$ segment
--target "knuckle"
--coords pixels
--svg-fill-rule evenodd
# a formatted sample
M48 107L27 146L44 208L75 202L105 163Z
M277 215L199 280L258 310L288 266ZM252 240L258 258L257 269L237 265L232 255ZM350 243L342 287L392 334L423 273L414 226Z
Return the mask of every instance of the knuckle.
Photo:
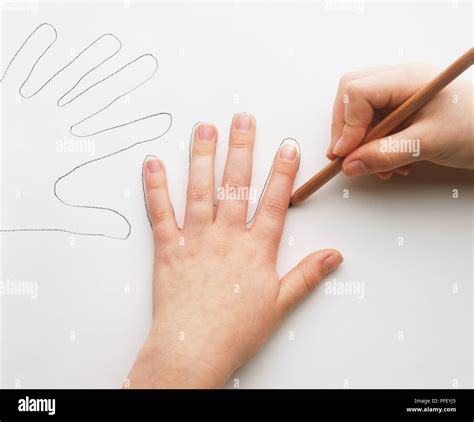
M182 263L182 259L179 254L181 249L175 247L178 242L177 236L175 232L168 230L164 230L160 228L153 228L153 233L155 244L155 256L159 264L156 267L156 271L159 272L163 270L165 265L174 265L178 262Z
M343 136L345 135L349 137L353 134L347 132L356 132L355 135L357 136L364 135L366 128L364 124L361 121L359 116L351 112L352 113L346 113L345 118L345 126L343 130Z
M166 185L163 183L155 182L149 186L147 190L147 195L150 197L154 197L158 196L162 194L162 192L166 191Z
M294 176L295 176L297 167L297 161L293 162L293 163L280 160L277 160L272 171L278 176L282 177L289 180L290 181L292 181Z
M211 191L210 187L206 186L201 187L199 186L191 186L188 190L188 198L193 201L198 202L202 202L207 201L211 199Z
M285 215L287 210L288 206L281 198L274 194L269 194L265 200L262 204L262 211L269 216L273 218L280 218Z
M239 190L247 187L248 185L246 178L241 175L234 173L232 173L228 175L227 180L225 184L228 188L235 190Z
M231 148L240 149L247 149L251 148L253 143L253 139L249 136L233 136L231 137L230 146Z
M307 295L312 292L315 288L318 282L318 275L314 269L308 269L310 268L303 270L302 275L304 288Z
M201 140L198 142L193 143L193 155L196 156L210 156L214 154L215 147L215 143L212 141L205 141Z
M346 73L341 77L339 82L339 86L342 87L346 86L348 83L354 79L354 74L353 72L349 72L347 73Z
M150 209L150 214L153 225L156 225L161 223L169 219L170 215L170 212L165 209L155 208L151 210Z
M350 99L350 97L358 96L361 92L361 88L360 84L356 81L353 80L353 81L348 82L346 86L346 93L349 97L349 101Z
M436 143L430 142L423 136L420 140L420 157L426 160L431 160L435 158L443 156L447 153L446 149L447 149L446 145L442 143Z
M394 160L391 153L384 151L380 151L380 155L374 157L383 167L385 169L389 170L393 169L397 167L395 164Z

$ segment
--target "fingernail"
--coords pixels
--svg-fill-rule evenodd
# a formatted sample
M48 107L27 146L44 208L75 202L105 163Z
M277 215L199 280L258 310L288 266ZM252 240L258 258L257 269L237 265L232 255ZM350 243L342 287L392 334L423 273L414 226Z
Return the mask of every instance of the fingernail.
M392 177L393 173L394 172L379 172L381 173L377 173L377 174L382 181L384 181L388 180Z
M355 160L345 165L343 170L346 175L347 176L351 177L369 173L369 170L363 161L359 160Z
M408 175L410 172L410 170L408 169L395 169L395 172L399 174L404 176L408 176Z
M249 114L243 113L239 113L236 117L234 121L235 127L238 130L244 131L248 131L251 129L252 125L252 118Z
M152 174L154 174L160 172L161 168L161 162L158 158L152 157L154 158L148 158L146 162L146 166L148 171Z
M345 143L344 138L343 140L342 135L336 143L333 149L333 154L338 155L341 151Z
M280 158L284 160L289 162L293 162L298 157L299 151L295 141L291 140L289 140L284 143L280 149Z
M198 128L198 138L201 140L210 140L214 137L215 131L215 130L214 126L207 124L200 124Z
M342 263L343 259L341 255L337 253L335 253L327 257L323 262L323 268L326 274L327 274L332 271Z

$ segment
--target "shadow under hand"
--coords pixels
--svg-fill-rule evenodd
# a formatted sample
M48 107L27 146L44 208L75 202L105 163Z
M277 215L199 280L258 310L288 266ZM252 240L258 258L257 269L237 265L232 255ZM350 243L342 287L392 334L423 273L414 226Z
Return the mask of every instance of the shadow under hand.
M368 199L380 199L387 194L395 194L407 197L414 195L421 196L449 190L449 194L457 194L452 190L456 189L459 196L462 191L469 192L472 196L472 191L474 176L474 172L470 170L445 167L427 162L414 163L411 173L407 176L402 176L395 173L390 180L384 181L380 180L376 175L369 175L352 178L345 177L342 173L337 176L307 201L313 202L317 202L321 204L327 201L331 202L335 194L339 197L344 195L361 194Z

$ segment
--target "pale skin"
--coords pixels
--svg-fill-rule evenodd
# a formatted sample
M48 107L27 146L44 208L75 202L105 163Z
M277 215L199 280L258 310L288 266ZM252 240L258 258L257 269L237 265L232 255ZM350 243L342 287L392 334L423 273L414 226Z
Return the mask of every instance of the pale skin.
M472 84L459 78L450 84L400 128L391 135L392 139L420 139L420 156L414 156L409 152L388 152L381 149L381 140L375 140L361 146L361 142L369 128L404 101L439 73L439 69L425 64L414 63L403 65L375 67L346 74L341 79L333 106L332 139L327 152L328 158L333 159L337 156L344 157L343 172L350 177L374 173L384 180L389 179L395 172L405 176L410 173L413 163L419 161L428 161L444 166L474 170L473 135L473 120L472 116L473 98Z
M342 263L342 255L332 248L311 253L281 279L276 272L275 265L292 188L299 161L299 151L293 143L283 144L275 157L270 180L252 226L246 228L247 202L245 198L222 199L214 207L214 161L218 130L211 124L199 124L194 131L185 217L183 228L178 228L168 194L165 165L157 158L149 158L144 165L145 188L155 247L153 290L153 321L151 330L131 370L125 386L133 388L219 388L225 385L233 373L256 353L295 305L299 303L332 271ZM384 180L396 173L407 175L414 161L425 160L450 167L474 169L472 121L472 85L458 79L422 110L395 136L421 139L420 158L410 154L381 152L379 140L360 146L367 129L382 116L401 103L436 74L436 70L418 65L382 67L348 74L341 80L333 110L332 141L327 154L329 158L344 156L343 170L348 177L375 172ZM228 154L222 186L250 187L256 121L251 115L243 113L235 116L232 123ZM452 103L453 95L457 95L459 103ZM349 95L349 102L342 101L345 94Z
M185 217L183 228L178 229L167 191L165 167L159 159L153 158L146 161L144 171L147 200L155 245L153 308L153 323L150 333L135 362L128 378L128 385L133 388L221 388L233 373L256 353L293 307L311 292L322 279L342 262L341 254L329 248L309 255L281 279L275 269L279 245L299 160L299 151L293 143L283 144L276 155L268 185L251 228L246 228L247 202L245 197L237 199L221 199L214 208L214 161L218 130L210 124L199 124L194 132ZM250 114L239 114L233 118L227 161L221 186L249 187L251 178L253 145L255 140L256 122Z

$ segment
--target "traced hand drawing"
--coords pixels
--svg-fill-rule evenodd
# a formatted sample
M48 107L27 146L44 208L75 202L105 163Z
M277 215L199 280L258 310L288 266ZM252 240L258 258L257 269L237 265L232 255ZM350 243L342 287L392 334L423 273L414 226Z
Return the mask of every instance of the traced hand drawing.
M119 148L115 145L108 151L96 158L85 160L81 160L67 171L55 179L52 187L54 198L62 204L68 207L105 211L119 216L127 226L127 232L121 236L112 235L97 231L79 231L57 227L36 227L0 228L0 233L17 232L63 232L76 235L94 236L125 240L129 238L132 227L126 216L117 210L109 207L75 203L65 200L58 190L60 183L80 169L128 150L138 145L157 140L163 136L170 130L172 123L172 114L165 112L155 113L117 125L86 133L80 133L75 129L82 124L102 114L119 100L136 90L154 77L158 69L158 60L151 54L143 54L81 90L77 88L91 75L121 51L122 44L118 37L109 33L100 36L82 50L58 70L36 89L29 93L25 93L25 88L40 63L45 57L58 38L56 27L48 23L43 23L37 27L27 37L14 54L0 78L0 83L8 82L6 78L17 58L40 31L46 29L52 32L52 39L41 49L28 72L26 78L19 83L18 94L22 99L28 100L33 98L54 82L57 77L71 68L94 48L101 48L100 43L107 39L116 43L116 47L109 53L102 52L93 64L88 66L81 76L74 80L71 87L61 94L55 102L55 107L62 108L74 103L82 97L123 72L141 60L146 59L151 59L153 64L150 74L145 77L138 75L136 83L130 88L125 90L108 101L97 110L69 126L69 135L75 138L90 138L108 132L115 131L148 119L167 119L164 129L140 141L133 141L127 140L123 146ZM258 199L256 209L247 224L252 222L258 210L259 205L271 174L270 170ZM192 129L189 145L189 166L191 161L192 134L197 123ZM280 145L291 139L299 145L293 138L285 138ZM148 215L148 208L145 199L145 205Z
M77 80L56 102L56 107L64 107L75 102L81 97L90 91L94 92L98 87L129 69L133 65L144 60L149 60L153 63L151 73L145 76L141 75L135 75L136 82L133 86L114 96L96 111L88 115L70 126L69 135L76 138L90 138L108 132L118 130L146 120L154 119L165 120L164 129L160 130L154 129L154 133L139 141L125 141L125 145L114 145L107 151L96 158L85 161L83 159L63 174L56 178L53 188L53 195L62 204L69 207L104 211L112 213L122 218L128 228L126 233L121 236L110 235L103 232L90 231L78 231L56 227L36 227L0 228L0 232L32 232L51 231L62 232L79 235L107 237L114 239L127 239L131 232L131 226L128 218L116 209L85 204L72 203L64 199L58 192L58 185L68 177L81 168L111 157L128 150L138 145L157 140L168 132L172 124L172 117L170 113L162 112L149 115L99 130L84 134L78 133L75 129L80 125L100 115L119 100L136 90L152 78L158 70L158 60L151 54L144 54L131 61L74 95L70 94L90 75L119 53L122 48L122 43L114 34L104 34L88 45L43 83L40 87L29 94L25 94L25 86L33 75L38 65L45 57L58 38L56 28L48 23L43 23L34 29L20 46L9 62L0 79L0 83L8 83L7 75L18 58L29 45L35 42L39 32L48 31L52 39L42 48L27 75L20 85L18 93L21 98L27 100L36 96L54 81L57 77L70 69L72 65L77 65L92 49L96 50L106 40L116 43L116 48L109 54L102 53L82 74Z

